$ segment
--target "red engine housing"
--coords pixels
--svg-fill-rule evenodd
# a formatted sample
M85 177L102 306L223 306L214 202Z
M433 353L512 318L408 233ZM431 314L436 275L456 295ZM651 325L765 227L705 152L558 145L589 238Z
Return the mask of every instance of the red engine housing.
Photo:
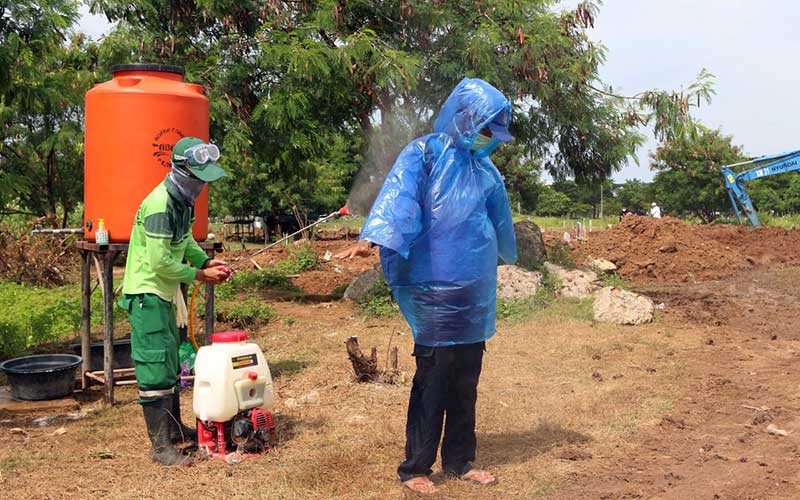
M197 421L198 447L206 452L209 458L222 459L229 463L234 463L240 459L257 456L253 453L236 453L236 456L231 456L238 450L232 439L232 425L236 420L245 419L249 421L252 426L252 439L260 450L267 451L276 443L276 436L274 419L272 413L264 409L257 408L237 414L230 422ZM269 436L269 443L261 437L267 432Z

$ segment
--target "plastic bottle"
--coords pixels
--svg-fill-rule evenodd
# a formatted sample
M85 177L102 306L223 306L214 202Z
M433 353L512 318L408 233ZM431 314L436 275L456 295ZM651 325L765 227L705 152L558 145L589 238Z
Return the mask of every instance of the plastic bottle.
M98 247L102 251L107 250L109 242L109 234L105 226L104 219L100 218L102 219L98 219L98 224L97 228L95 232L95 241Z

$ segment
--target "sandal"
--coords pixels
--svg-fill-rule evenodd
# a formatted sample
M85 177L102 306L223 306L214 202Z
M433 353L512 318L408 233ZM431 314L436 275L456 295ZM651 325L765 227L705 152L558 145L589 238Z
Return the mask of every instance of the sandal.
M427 495L434 494L438 491L433 482L427 476L418 476L402 482L405 487L418 494Z
M497 480L494 475L489 472L489 471L477 469L470 469L469 471L459 477L460 480L469 481L482 486L488 486L496 484Z

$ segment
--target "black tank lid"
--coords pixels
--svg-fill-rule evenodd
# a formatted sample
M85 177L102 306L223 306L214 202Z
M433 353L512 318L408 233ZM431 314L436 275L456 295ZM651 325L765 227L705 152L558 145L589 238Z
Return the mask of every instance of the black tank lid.
M171 73L183 76L185 75L185 71L184 67L180 66L157 64L124 64L112 66L110 70L112 74L123 71L147 71Z

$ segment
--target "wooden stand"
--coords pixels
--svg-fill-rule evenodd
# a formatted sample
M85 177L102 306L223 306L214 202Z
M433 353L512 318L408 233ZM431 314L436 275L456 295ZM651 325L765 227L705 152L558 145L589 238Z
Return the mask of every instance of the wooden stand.
M113 341L114 337L114 315L115 299L120 290L114 290L113 275L113 267L116 259L128 250L128 244L110 244L107 248L102 250L93 242L82 240L75 243L80 252L82 260L81 275L82 310L81 339L81 354L83 359L82 370L82 387L86 390L94 379L104 384L104 398L107 403L114 403ZM99 287L103 295L104 345L103 376L91 374L90 368L91 304L91 294ZM205 319L206 337L214 329L214 285L206 285ZM222 249L222 243L202 242L200 246L211 258ZM92 287L91 270L94 263L97 269L98 284ZM102 271L99 263L102 259Z

